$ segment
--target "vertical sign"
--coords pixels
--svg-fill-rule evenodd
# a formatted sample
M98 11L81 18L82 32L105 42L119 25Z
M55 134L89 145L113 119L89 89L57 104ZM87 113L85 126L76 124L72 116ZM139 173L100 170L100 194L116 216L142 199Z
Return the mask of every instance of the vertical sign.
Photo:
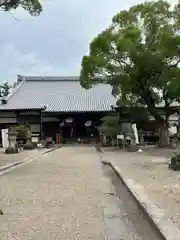
M9 147L8 134L8 129L3 129L1 130L2 142L3 148L5 149Z

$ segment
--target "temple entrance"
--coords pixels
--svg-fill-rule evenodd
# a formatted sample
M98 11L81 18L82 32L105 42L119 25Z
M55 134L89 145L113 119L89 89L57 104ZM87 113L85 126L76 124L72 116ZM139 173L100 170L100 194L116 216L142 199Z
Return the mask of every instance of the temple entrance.
M52 137L53 141L56 141L56 134L60 133L60 129L59 122L47 122L43 123L43 130L42 128L43 132L43 136L45 136L42 138L51 137Z
M75 138L73 139L82 138L89 138L93 132L93 128L88 126L87 128L83 123L79 121L78 123L77 121L70 124L66 123L64 123L64 124L61 128L60 132L62 137L65 138Z
M61 128L60 133L63 139L64 138L71 138L75 137L74 134L74 129L73 125L66 125L62 127Z
M46 121L49 120L48 122L43 122L43 133L44 139L47 137L52 137L54 142L55 140L56 142L56 135L60 133L60 137L61 141L66 142L77 142L78 139L82 139L86 141L83 142L87 142L90 140L94 138L95 139L97 135L97 130L96 126L97 126L99 122L101 117L100 114L86 113L76 113L74 114L60 114L55 116L47 117ZM56 121L51 121L52 118L56 118Z

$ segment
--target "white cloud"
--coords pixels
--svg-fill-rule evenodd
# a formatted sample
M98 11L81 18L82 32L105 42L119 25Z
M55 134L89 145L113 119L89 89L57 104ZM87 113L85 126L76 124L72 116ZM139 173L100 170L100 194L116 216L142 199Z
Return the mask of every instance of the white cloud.
M28 15L24 10L20 9L16 10L12 14L8 13L0 12L0 81L14 81L17 74L32 75L78 75L80 69L81 57L86 54L91 40L95 36L109 25L114 14L135 4L142 2L141 0L129 0L125 1L115 0L94 0L90 1L78 0L74 1L70 0L51 0L43 2L44 10L40 16L36 18ZM177 0L170 0L171 3L177 2Z
M68 75L70 70L71 69L73 73L77 74L78 75L79 70L75 63L72 62L67 68L63 68L51 65L51 64L46 62L41 59L40 58L37 53L33 52L27 53L22 53L12 44L6 44L6 45L0 47L0 63L1 81L7 81L7 80L11 82L14 81L17 74L26 75Z

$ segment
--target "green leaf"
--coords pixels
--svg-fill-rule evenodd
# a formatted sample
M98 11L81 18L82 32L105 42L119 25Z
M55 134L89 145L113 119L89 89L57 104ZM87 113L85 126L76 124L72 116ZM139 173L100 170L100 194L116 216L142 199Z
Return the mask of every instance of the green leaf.
M9 91L11 88L11 87L8 82L3 83L5 84L0 85L0 97L2 97L3 98L8 96L9 95Z
M5 1L1 1L0 6L4 11L12 11L10 10L17 9L19 7L21 7L27 11L32 15L36 16L40 14L42 10L42 6L40 2L41 1L35 0L21 0L23 1L17 0L9 0L11 1L3 0Z
M166 1L159 0L159 1L146 2L138 5L132 6L129 10L125 10L118 13L113 17L111 25L96 37L93 40L90 45L90 52L89 56L84 56L82 62L81 77L80 77L82 86L87 86L91 87L94 79L101 77L105 83L112 85L114 95L119 96L118 104L136 107L145 107L147 111L159 121L163 120L156 107L160 102L165 102L164 112L168 118L168 108L173 101L180 101L180 71L179 67L180 59L180 6L179 4L173 7Z

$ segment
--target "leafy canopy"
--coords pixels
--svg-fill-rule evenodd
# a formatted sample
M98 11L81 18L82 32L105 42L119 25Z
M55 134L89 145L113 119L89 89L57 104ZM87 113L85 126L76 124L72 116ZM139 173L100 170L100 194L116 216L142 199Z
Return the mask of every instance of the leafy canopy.
M104 134L108 137L116 137L117 135L120 131L120 127L118 123L118 120L116 116L106 116L101 119L102 122L98 128L99 132L103 133Z
M19 139L26 139L28 135L29 126L26 124L21 124L17 126L16 125L16 130L18 134L17 137Z
M9 94L9 90L10 92L11 87L8 82L3 83L5 84L0 85L0 98L3 98L8 96Z
M113 88L113 94L120 96L117 104L125 106L134 106L139 107L146 106L149 112L154 116L156 120L162 121L162 116L157 112L156 105L163 102L165 114L168 118L169 111L169 107L174 100L180 101L180 71L179 67L180 59L180 6L179 4L172 8L168 2L160 0L158 1L147 2L132 7L127 11L122 11L113 17L111 26L95 37L90 45L90 52L88 56L84 56L82 60L82 66L80 80L82 86L87 88L101 79L105 83L111 84Z
M21 7L27 11L32 15L36 15L35 16L40 14L42 10L42 7L39 0L1 0L0 3L0 7L5 11L9 11L13 9L18 9L16 8Z

